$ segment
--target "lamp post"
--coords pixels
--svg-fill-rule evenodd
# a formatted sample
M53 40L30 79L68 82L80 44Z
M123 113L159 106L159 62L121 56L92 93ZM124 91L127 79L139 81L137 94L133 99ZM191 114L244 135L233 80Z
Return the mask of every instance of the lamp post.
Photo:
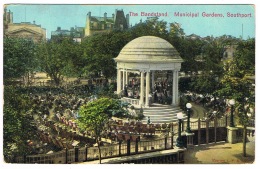
M216 117L217 111L213 111L212 113L214 118Z
M187 122L187 126L186 131L187 133L191 133L190 124L190 113L192 106L192 104L191 103L187 103L186 105L187 111L187 115L188 117Z
M183 116L182 112L178 113L177 112L178 124L178 136L177 140L176 147L182 148L183 146L183 142L181 136L181 127Z
M247 113L247 117L250 118L251 118L252 115L251 112L249 113Z
M250 113L250 117L253 116L254 110L253 108L249 108Z
M249 126L252 126L252 119L251 118L253 113L253 109L251 108L249 108L249 112L247 113L248 123L249 121ZM254 124L253 125L254 127Z
M233 118L234 114L233 116L234 109L235 101L236 100L233 99L229 100L229 104L231 105L231 110L230 123L230 127L235 127L234 124L234 118L233 120L234 116Z

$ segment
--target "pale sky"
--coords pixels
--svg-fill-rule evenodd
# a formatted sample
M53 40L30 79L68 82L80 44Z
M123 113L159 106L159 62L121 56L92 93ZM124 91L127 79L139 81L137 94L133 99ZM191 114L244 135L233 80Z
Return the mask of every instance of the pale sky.
M214 35L212 36L217 37L225 34L237 37L242 36L242 24L243 26L243 38L246 39L249 37L255 37L255 7L252 5L163 5L132 5L84 5L80 4L68 5L57 4L59 5L50 4L46 5L42 4L29 5L19 4L20 5L11 4L7 6L8 11L10 9L13 13L13 19L14 23L27 22L35 22L47 30L47 38L50 38L51 31L55 31L58 27L68 30L72 27L78 26L79 27L85 27L86 21L86 14L90 11L92 16L103 16L106 11L108 17L112 16L116 9L123 10L125 15L131 12L137 13L139 16L130 16L130 24L134 25L141 20L139 19L146 20L147 16L141 16L141 12L145 12L166 13L167 11L168 16L163 16L158 19L167 21L167 23L176 22L180 23L187 36L193 33L203 37ZM175 12L184 13L198 13L199 17L179 17L174 15ZM228 12L232 14L248 14L252 17L227 17ZM201 16L203 12L210 14L214 13L223 15L223 17L207 17Z

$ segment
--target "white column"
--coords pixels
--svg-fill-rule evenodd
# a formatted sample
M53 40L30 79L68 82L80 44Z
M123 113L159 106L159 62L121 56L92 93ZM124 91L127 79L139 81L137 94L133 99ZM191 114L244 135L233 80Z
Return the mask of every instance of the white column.
M128 72L126 70L126 85L128 85L129 81L128 76Z
M155 71L152 71L152 91L154 91L154 83L155 85L154 77Z
M125 87L125 70L123 70L123 88L122 88L124 91Z
M120 94L121 90L121 73L120 69L117 69L117 94Z
M147 72L146 75L146 93L145 102L145 106L148 107L149 105L149 100L150 86L150 72Z
M144 95L144 73L142 70L141 74L141 78L140 89L140 105L143 105Z
M175 73L176 81L176 90L175 88L176 95L175 93L176 100L175 98L176 102L175 100L175 105L177 105L178 107L179 103L179 98L178 85L179 77L178 76L178 72L176 69Z
M172 71L173 76L172 81L173 79L172 86L172 105L175 106L176 104L176 96L175 98L176 94L176 79L175 70Z

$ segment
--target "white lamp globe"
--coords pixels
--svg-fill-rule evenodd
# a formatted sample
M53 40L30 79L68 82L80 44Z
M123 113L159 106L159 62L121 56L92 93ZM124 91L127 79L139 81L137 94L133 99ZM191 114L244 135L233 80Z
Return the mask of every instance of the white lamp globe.
M183 113L181 112L179 113L177 113L177 118L179 119L183 119Z
M191 103L187 103L186 106L186 108L190 109L191 107L192 109L192 104Z
M236 104L235 103L235 101L236 100L233 99L229 100L229 104L232 105Z

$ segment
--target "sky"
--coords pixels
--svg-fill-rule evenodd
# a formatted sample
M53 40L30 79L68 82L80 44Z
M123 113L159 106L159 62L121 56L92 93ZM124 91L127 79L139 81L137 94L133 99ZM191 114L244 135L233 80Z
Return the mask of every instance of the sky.
M50 38L51 31L55 31L59 26L62 29L68 30L72 27L78 26L79 27L85 27L87 13L90 12L92 16L103 16L106 11L108 17L112 16L116 9L120 10L123 9L125 15L130 13L130 24L134 25L140 22L140 20L145 21L148 16L141 16L141 12L152 13L150 12L159 13L167 13L167 16L163 16L159 17L159 20L163 20L169 23L176 22L180 23L186 35L196 34L202 37L211 36L217 37L225 34L234 36L235 37L239 37L243 36L244 39L255 37L255 6L251 5L227 5L229 4L221 5L168 5L162 4L148 5L104 5L62 4L20 4L16 5L12 4L7 5L7 9L13 12L13 23L28 22L32 22L34 21L47 31L47 38ZM198 14L198 17L180 16L175 16L178 12L187 14ZM228 17L227 13L234 14L241 13L248 17ZM204 13L209 14L221 14L221 17L204 17ZM138 16L132 16L133 12Z

